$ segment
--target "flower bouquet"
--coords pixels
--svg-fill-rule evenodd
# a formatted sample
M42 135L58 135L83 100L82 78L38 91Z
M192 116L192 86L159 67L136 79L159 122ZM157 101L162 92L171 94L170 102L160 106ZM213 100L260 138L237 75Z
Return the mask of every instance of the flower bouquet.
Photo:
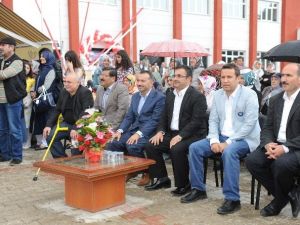
M113 135L113 132L111 128L103 119L102 114L94 109L88 109L84 112L88 113L76 122L78 135L77 137L78 145L78 149L84 152L86 159L90 162L98 162L101 157L101 153L105 146L108 141L110 141Z

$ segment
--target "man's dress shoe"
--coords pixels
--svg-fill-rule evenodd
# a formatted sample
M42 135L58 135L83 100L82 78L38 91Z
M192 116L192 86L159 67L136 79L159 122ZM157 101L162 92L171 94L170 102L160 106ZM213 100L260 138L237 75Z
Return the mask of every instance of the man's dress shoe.
M157 190L163 188L170 188L171 186L171 181L168 177L164 177L164 178L157 179L156 182L152 183L153 184L147 185L145 186L145 190L150 191Z
M289 197L292 210L292 214L294 218L298 217L298 215L300 211L300 186L296 186L298 187L293 188L291 192L288 195Z
M239 210L241 207L240 201L236 201L226 200L223 202L223 205L217 209L217 213L223 215L229 214Z
M279 214L281 210L280 208L276 207L276 205L272 202L270 203L262 209L260 211L260 215L264 217L275 216Z
M201 191L196 189L192 189L192 191L188 194L186 196L182 197L180 201L182 202L180 203L189 203L202 199L200 200L205 199L207 198L207 196L206 191Z
M142 176L142 177L139 181L137 185L140 186L144 186L149 184L150 182L150 178L149 173L144 173Z
M190 184L187 185L183 187L177 187L175 190L171 191L171 194L174 196L180 196L184 195L189 192L190 192L191 188Z

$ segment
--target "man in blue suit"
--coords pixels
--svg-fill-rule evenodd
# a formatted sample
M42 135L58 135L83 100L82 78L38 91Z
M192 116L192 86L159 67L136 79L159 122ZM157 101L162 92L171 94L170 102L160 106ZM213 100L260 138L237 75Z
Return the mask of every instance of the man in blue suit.
M107 145L107 149L114 151L122 151L132 156L140 157L144 157L144 146L153 135L156 130L165 102L165 96L161 92L157 91L153 88L154 78L152 74L148 71L144 71L137 75L137 85L139 92L133 95L129 109L119 128L115 134L115 140Z
M244 157L251 151L255 150L260 141L259 139L260 129L258 121L258 109L259 105L257 96L255 92L249 88L239 85L240 71L236 65L232 64L225 64L221 71L221 80L222 88L215 93L209 119L209 133L206 139L201 140L194 143L189 147L189 154L190 176L192 191L181 199L181 203L189 203L201 199L207 198L205 185L203 181L203 159L214 154L221 154L224 171L224 179L223 192L225 200L222 206L217 209L217 213L222 215L235 212L240 209L239 181L240 163L240 158Z

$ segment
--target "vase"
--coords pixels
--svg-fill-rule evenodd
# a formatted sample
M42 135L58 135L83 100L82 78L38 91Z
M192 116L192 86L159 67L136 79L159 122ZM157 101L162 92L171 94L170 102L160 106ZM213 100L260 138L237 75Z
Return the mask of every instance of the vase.
M92 163L96 163L100 162L102 155L102 151L99 150L93 151L93 149L85 151L85 157L88 162Z

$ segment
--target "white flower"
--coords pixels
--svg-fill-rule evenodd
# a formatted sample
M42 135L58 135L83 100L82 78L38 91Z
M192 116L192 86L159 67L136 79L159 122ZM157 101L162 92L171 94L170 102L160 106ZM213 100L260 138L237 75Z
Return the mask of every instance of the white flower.
M91 123L87 126L90 128L94 131L96 131L97 123L95 122Z
M88 108L90 109L86 109L85 112L86 112L90 115L93 115L97 110L94 108Z

